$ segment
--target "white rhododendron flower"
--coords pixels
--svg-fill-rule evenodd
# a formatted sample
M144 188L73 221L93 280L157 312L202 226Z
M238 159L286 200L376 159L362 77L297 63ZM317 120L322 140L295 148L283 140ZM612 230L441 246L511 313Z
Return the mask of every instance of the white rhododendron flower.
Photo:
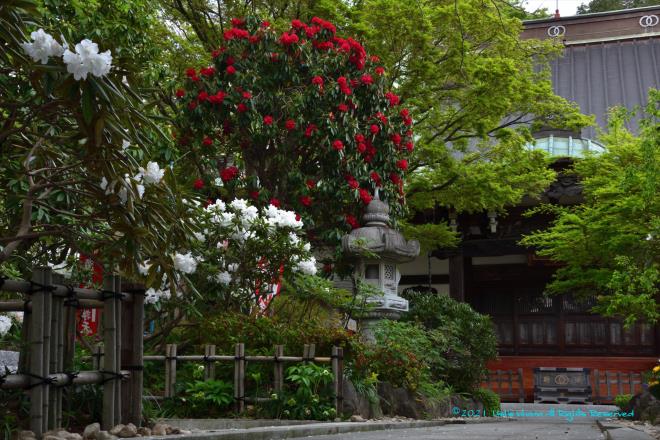
M198 241L205 242L206 238L204 234L203 233L195 232L193 233L195 237Z
M137 189L140 200L143 197L145 189L144 185L140 184L137 184Z
M186 254L176 253L173 257L173 263L175 269L186 274L190 274L195 272L198 264L197 260L193 257L190 252Z
M216 281L219 283L227 285L227 284L231 283L232 279L231 273L227 272L219 272L216 277Z
M141 275L145 276L148 275L149 270L152 264L145 262L143 264L139 264L138 267L138 271Z
M239 265L235 263L234 263L227 265L227 270L230 272L234 272L238 270Z
M308 275L315 275L317 271L316 262L314 257L312 257L308 260L300 261L297 265L294 270L301 272Z
M110 51L99 53L98 45L90 40L86 39L75 45L75 53L68 50L64 50L63 60L67 67L67 71L73 74L75 80L86 79L89 73L95 76L100 77L108 74L111 68L112 58Z
M49 34L42 29L40 29L31 33L31 38L33 42L26 42L22 43L23 50L35 61L39 61L43 64L47 64L49 57L54 56L61 56L64 50L64 48Z
M171 297L171 293L169 289L159 290L153 288L149 288L145 293L145 301L144 299L145 304L153 304L163 300L169 299Z
M165 170L159 167L158 163L154 162L148 162L146 169L141 167L140 170L146 184L156 184L160 182L164 175Z
M0 315L0 336L3 336L8 333L12 325L12 319L8 316L4 315Z
M289 227L295 229L299 229L303 227L303 224L301 220L297 220L295 212L291 211L282 210L270 204L268 207L264 209L264 212L267 217L267 223L274 227Z
M244 199L234 199L230 204L230 206L234 209L242 212L243 211L247 209L248 205L247 206L247 201Z

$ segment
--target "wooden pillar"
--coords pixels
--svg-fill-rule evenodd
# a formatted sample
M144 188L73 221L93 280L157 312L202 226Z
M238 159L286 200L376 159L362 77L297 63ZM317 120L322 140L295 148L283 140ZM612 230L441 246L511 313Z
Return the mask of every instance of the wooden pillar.
M449 257L449 288L450 296L457 301L465 302L469 299L467 293L467 282L471 266L471 257L465 257L461 255Z
M63 327L64 313L63 298L58 296L52 296L52 318L50 322L51 326L50 363L49 369L51 373L62 373L64 361L64 336ZM50 390L49 399L49 429L53 429L61 426L62 416L61 412L62 408L62 399L63 395L61 387L56 387ZM62 275L52 275L56 284L62 284L64 280Z
M117 379L120 369L121 356L120 347L121 304L117 295L117 280L117 276L109 275L104 278L103 283L104 305L103 319L104 353L103 371L106 377L103 387L102 429L109 430L117 424L121 414L120 396L120 385Z
M283 388L284 375L283 362L279 359L284 356L284 345L275 345L274 370L274 384L273 386L275 393L280 393Z
M116 375L121 371L122 359L122 303L121 299L122 292L121 277L117 275L113 275L114 307L116 335L115 339L116 345L114 349L115 354L114 371ZM114 403L115 407L114 412L113 426L121 423L122 409L121 382L119 379L115 378L114 396L115 394Z

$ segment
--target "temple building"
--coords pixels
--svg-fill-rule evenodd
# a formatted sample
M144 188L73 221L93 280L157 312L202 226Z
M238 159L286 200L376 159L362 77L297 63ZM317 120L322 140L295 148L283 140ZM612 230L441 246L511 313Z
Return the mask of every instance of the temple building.
M522 384L522 390L501 394L504 399L533 401L540 368L588 368L594 400L605 402L620 391L629 392L629 387L619 388L621 378L650 369L660 353L660 327L639 323L626 330L619 320L599 316L589 312L596 296L585 301L577 301L569 295L547 297L542 293L557 267L554 262L538 257L533 251L518 244L521 236L547 226L551 218L539 215L527 219L523 213L540 200L525 199L517 206L508 208L505 217L490 213L452 215L448 212L440 213L463 237L459 248L437 250L400 266L401 276L399 292L413 288L450 295L457 300L468 302L475 310L491 316L498 336L499 358L488 365L491 371L501 370L515 377L521 371L522 377L512 379L513 389ZM524 22L523 38L558 39L564 43L563 55L551 64L554 93L578 104L583 113L595 115L598 126L605 128L608 108L615 106L630 108L645 105L649 88L660 88L660 6L650 7L558 18L539 19ZM556 159L553 166L560 171L587 151L601 151L595 129L591 127L576 133L555 130L536 133L533 148L543 149ZM581 203L581 189L573 175L560 173L558 178L541 196L542 201L566 205ZM619 377L612 390L606 390L600 382ZM628 126L633 132L638 128L633 118ZM607 375L595 377L596 370Z

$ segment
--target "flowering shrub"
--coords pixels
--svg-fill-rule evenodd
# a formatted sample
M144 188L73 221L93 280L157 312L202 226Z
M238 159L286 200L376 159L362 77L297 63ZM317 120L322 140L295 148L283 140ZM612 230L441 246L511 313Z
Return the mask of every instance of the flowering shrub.
M244 20L234 19L217 50L213 50L211 63L200 69L188 68L183 86L175 92L181 109L176 136L182 149L193 157L195 188L211 197L248 194L259 206L273 201L301 215L306 225L322 240L334 242L348 229L358 226L359 209L370 202L375 188L390 202L395 216L403 214L403 178L408 166L407 158L413 149L412 117L397 95L387 89L388 81L377 57L368 55L360 43L351 38L340 38L333 24L315 17L308 24L293 19L289 30L279 33L254 17ZM208 186L211 181L221 185Z
M220 301L225 304L249 307L258 303L263 307L267 306L274 285L278 284L281 278L296 272L316 274L316 262L310 251L310 245L299 237L304 224L293 212L279 209L272 204L260 210L243 199L235 199L227 204L219 199L204 206L190 208L196 213L198 231L195 235L196 239L189 251L172 254L174 268L181 274L187 276L197 290L204 290L206 301ZM147 290L146 302L151 303L171 297L167 283L160 289ZM138 269L145 275L156 274L148 262Z

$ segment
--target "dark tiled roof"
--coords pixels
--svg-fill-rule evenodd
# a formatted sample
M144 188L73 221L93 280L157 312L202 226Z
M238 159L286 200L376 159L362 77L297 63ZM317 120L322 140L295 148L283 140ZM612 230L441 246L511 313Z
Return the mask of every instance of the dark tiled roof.
M660 88L660 38L652 38L625 39L587 44L578 44L566 46L562 57L554 62L552 66L553 85L555 93L577 103L583 113L595 115L599 126L605 127L609 108L615 106L624 106L629 109L646 104L649 87ZM582 137L595 138L596 134L593 128L583 130ZM638 126L634 118L628 126L633 130Z

